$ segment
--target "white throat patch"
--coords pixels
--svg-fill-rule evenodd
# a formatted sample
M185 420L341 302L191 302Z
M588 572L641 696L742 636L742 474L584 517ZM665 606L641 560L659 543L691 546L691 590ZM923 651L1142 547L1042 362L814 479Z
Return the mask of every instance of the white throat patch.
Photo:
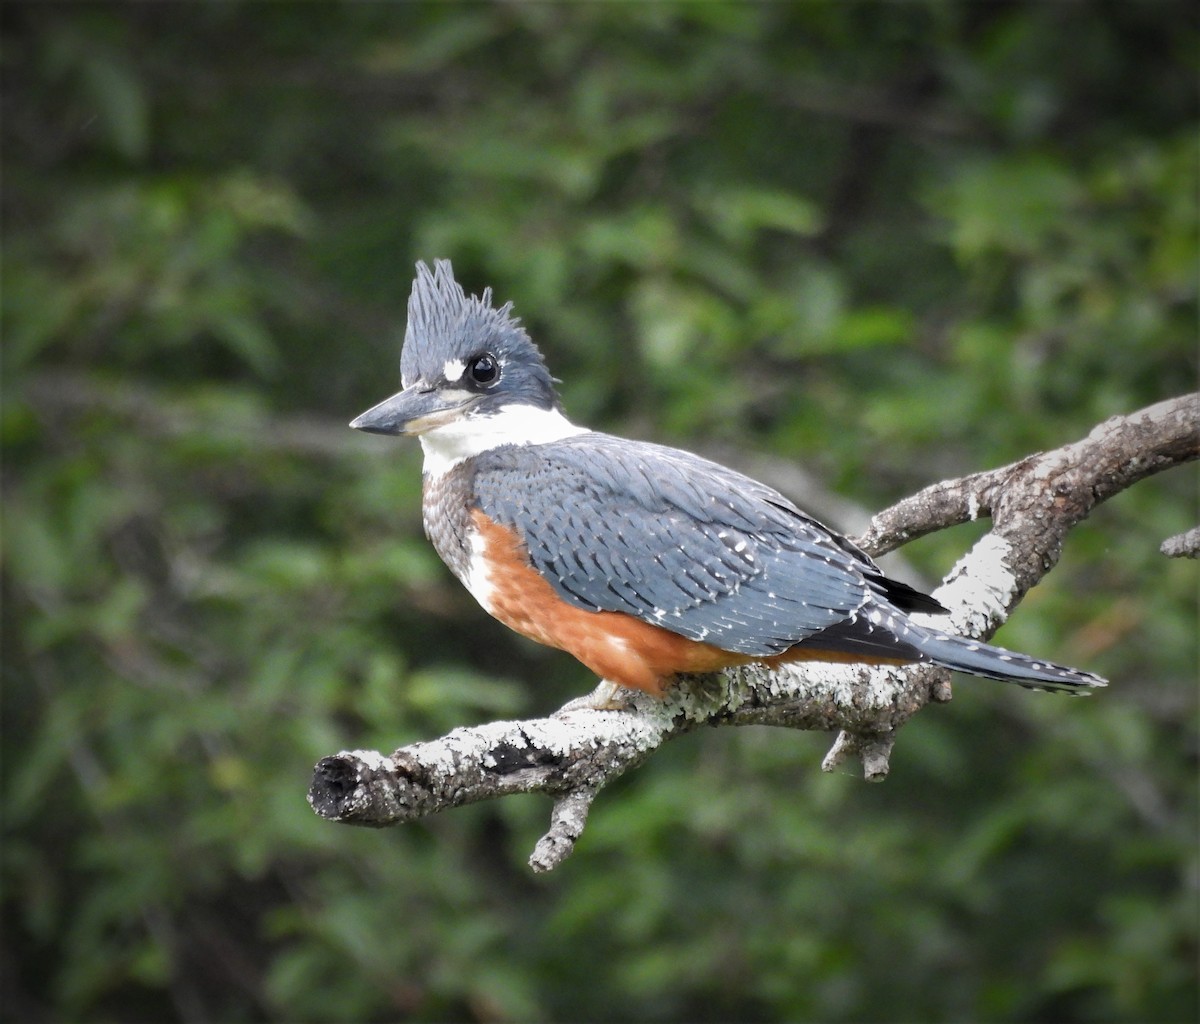
M424 475L435 480L464 460L505 445L533 445L547 443L590 432L585 428L574 425L560 411L540 409L529 405L514 404L501 407L496 413L486 416L469 417L436 427L421 434L419 438L424 454Z

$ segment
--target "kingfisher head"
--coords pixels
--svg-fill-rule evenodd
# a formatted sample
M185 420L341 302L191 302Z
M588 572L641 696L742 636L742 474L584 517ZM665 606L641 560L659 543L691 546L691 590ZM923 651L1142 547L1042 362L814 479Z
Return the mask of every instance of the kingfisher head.
M454 278L449 260L436 260L433 269L419 261L408 304L408 319L401 357L401 391L363 413L349 425L371 433L418 435L426 452L426 470L441 471L461 459L504 444L531 444L581 432L566 420L552 378L539 351L512 312L511 302L494 308L490 288L479 297L468 296Z

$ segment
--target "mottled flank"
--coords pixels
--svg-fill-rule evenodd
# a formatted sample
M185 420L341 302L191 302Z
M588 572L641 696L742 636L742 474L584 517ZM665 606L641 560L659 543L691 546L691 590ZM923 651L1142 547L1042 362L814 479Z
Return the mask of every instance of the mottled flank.
M672 676L684 672L697 673L710 672L749 660L709 644L694 641L678 633L633 616L614 611L598 611L563 603L550 582L531 566L517 533L490 521L479 511L474 516L488 567L487 610L502 623L538 642L569 652L603 679L659 695Z

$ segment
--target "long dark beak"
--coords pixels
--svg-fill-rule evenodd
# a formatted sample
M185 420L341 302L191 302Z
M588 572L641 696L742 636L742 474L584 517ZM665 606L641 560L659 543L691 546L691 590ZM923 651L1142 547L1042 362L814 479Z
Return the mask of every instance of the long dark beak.
M433 388L419 383L392 396L363 413L349 424L352 428L372 433L390 435L417 434L460 418L479 398L470 392L451 388Z

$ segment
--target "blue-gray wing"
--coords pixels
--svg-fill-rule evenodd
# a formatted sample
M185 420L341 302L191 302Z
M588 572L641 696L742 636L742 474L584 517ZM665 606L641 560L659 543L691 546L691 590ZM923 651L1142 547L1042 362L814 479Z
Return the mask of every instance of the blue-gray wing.
M779 653L807 638L851 618L869 602L905 586L886 580L866 555L804 514L775 490L717 464L682 451L592 432L545 445L497 448L477 458L474 488L481 510L493 520L518 531L532 563L566 601L580 608L621 612L730 651L758 657Z

